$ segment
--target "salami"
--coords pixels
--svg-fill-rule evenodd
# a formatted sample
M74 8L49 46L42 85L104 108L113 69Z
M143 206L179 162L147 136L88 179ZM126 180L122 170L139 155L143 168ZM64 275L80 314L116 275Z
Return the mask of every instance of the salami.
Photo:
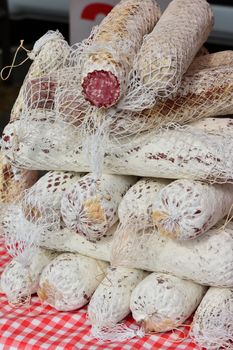
M81 127L87 116L88 102L84 100L83 96L78 92L77 87L66 87L61 86L56 92L54 104L54 108L57 115L69 125L70 124L74 125L77 128Z
M182 124L209 116L233 114L232 99L233 56L233 51L223 51L217 53L206 55L195 59L182 79L181 85L175 96L165 100L158 100L156 104L151 108L138 112L125 111L119 109L111 115L112 111L107 112L106 118L110 119L109 124L109 132L112 137L118 139L123 136L141 133L145 131L150 132L161 127L166 125L171 122L176 122ZM28 84L32 85L25 93L27 104L33 106L33 108L41 107L48 110L54 107L57 117L82 129L87 122L90 115L90 109L88 109L88 102L84 100L79 88L74 85L71 71L67 72L63 69L58 71L58 76L53 75L36 79L32 79L33 85L29 80ZM100 118L94 112L92 122ZM54 97L54 89L57 91ZM59 82L59 88L56 87Z
M57 171L53 172L51 171L46 174L37 181L34 186L30 188L26 193L25 191L24 197L21 202L23 211L25 216L29 221L36 222L41 219L49 224L49 223L54 224L53 220L58 220L57 224L60 225L60 219L61 201L64 194L67 189L79 179L81 175L76 173L70 172L61 172Z
M231 349L232 345L233 335L233 325L232 321L233 313L233 289L221 288L215 288L211 287L208 291L204 297L195 314L191 329L191 336L197 345L201 347L206 348L209 350L224 349Z
M175 95L165 100L159 99L152 107L139 112L126 111L118 109L111 117L112 111L107 112L106 118L112 119L109 123L109 132L112 137L117 139L131 135L153 130L160 128L171 122L174 122L182 124L206 117L233 114L232 90L233 68L233 51L223 51L199 57L195 59L183 77L179 89ZM89 116L87 102L84 101L76 88L61 88L57 96L57 113L69 123L74 123L78 128ZM94 117L96 120L98 117L95 112Z
M0 196L1 210L3 210L3 207L11 203L15 203L22 197L23 191L32 186L36 182L37 178L37 171L30 171L17 168L11 165L6 159L0 151Z
M200 55L200 56L195 58L191 64L188 69L188 72L195 71L199 71L203 69L215 68L226 67L232 67L233 63L233 51L231 50L224 50L226 51L222 51L204 55L204 56Z
M111 106L117 102L120 96L120 84L118 80L114 74L109 71L99 70L101 71L95 71L91 73L88 73L83 82L82 87L85 94L86 99L98 108Z
M208 117L233 114L233 102L232 98L233 90L233 86L232 82L233 76L233 52L231 51L225 54L225 52L207 55L196 59L183 77L180 87L175 95L164 100L159 99L152 108L146 109L141 112L133 113L130 111L124 112L118 112L117 119L112 127L111 133L117 137L124 135L135 134L145 131L155 130L165 126L171 122L183 124ZM229 64L224 63L225 58Z
M86 58L83 66L82 75L82 86L85 99L98 108L103 107L109 107L117 103L125 90L127 84L128 76L135 55L141 46L144 35L151 31L160 17L160 10L156 1L150 0L140 1L142 0L122 0L113 9L102 22L94 36L92 43L89 49L86 53Z
M131 293L138 284L146 275L146 273L140 270L124 268L111 268L110 266L106 276L97 288L90 301L88 308L88 317L92 326L91 335L100 339L109 332L111 333L111 329L119 322L123 320L130 312L130 301Z
M42 302L48 304L56 309L60 311L69 311L78 309L88 303L92 295L105 276L105 271L108 265L107 263L77 254L68 253L64 253L55 258L51 263L46 266L41 275L39 285L38 294Z
M71 230L86 237L87 239L92 240L107 234L110 227L118 221L117 209L124 195L129 188L136 180L135 178L115 175L102 175L100 179L95 179L91 174L85 176L73 184L65 194L62 199L61 204L61 211L63 219L67 227Z
M11 306L18 307L29 303L31 294L35 293L38 287L39 283L39 278L41 274L44 267L58 255L56 252L51 252L44 249L39 249L32 259L30 266L24 266L15 258L6 266L1 276L1 290L7 297L8 301Z
M17 256L17 259L24 264L26 259L26 266L28 266L31 257L38 246L39 246L52 251L77 253L96 259L110 262L110 256L113 239L117 226L117 223L111 227L107 234L102 237L95 240L89 241L86 238L71 231L66 228L58 228L57 230L40 228L33 223L25 219L22 209L19 205L13 205L4 217L3 224L4 235L7 247L11 255Z
M210 5L204 0L173 0L169 5L163 14L151 33L145 38L133 64L133 72L131 77L126 95L122 102L121 107L125 106L129 109L134 110L142 110L152 106L158 98L170 98L172 94L176 93L181 83L182 77L211 31L213 26L213 14Z
M131 296L130 307L133 318L142 325L145 333L152 332L166 332L175 329L184 323L188 317L190 317L201 301L207 288L190 281L186 281L171 275L160 273L152 273L139 283L133 291Z
M177 180L162 189L158 195L154 197L152 212L152 216L155 224L158 227L160 234L175 239L180 240L193 239L204 233L227 215L229 214L232 208L233 198L233 186L230 184L213 185L201 182L188 180Z
M161 236L158 231L152 228L145 231L136 231L132 228L127 231L118 231L114 238L111 262L113 266L125 266L150 271L168 273L183 279L191 280L199 284L210 286L223 287L233 287L233 273L232 269L233 257L233 226L231 222L224 228L224 222L220 222L217 226L211 229L204 235L189 241L177 241Z
M33 51L29 53L29 57L34 61L29 70L28 75L30 78L35 77L46 75L56 71L64 66L64 62L68 57L70 53L70 47L62 35L59 31L49 31L36 41L33 47Z
M129 189L123 198L119 206L118 210L118 214L120 222L120 229L128 230L127 229L128 226L133 227L136 229L142 229L153 226L152 214L152 210L153 204L155 197L159 194L160 190L166 186L170 182L167 180L147 178L142 178L134 185Z
M162 131L140 136L131 141L130 145L120 144L111 144L106 151L104 159L104 172L108 173L176 179L186 178L211 182L225 183L233 181L232 136L232 120L228 118L207 118L202 121L196 122L184 127L171 127ZM5 128L3 136L3 152L13 164L30 169L47 169L77 171L90 171L88 161L82 152L80 141L80 134L74 132L72 126L64 129L62 123L52 123L45 129L43 121L33 121L28 125L23 125L16 121ZM25 126L30 134L30 141L24 137Z
M23 83L18 96L11 112L11 120L19 119L23 111L29 107L34 107L39 104L38 97L40 102L40 109L43 104L45 108L51 107L53 95L53 90L55 89L56 83L49 80L48 75L54 73L64 65L66 59L70 53L70 47L61 34L57 31L49 31L34 43L33 50L28 55L31 60L33 61ZM29 101L27 101L27 90L30 94ZM39 92L42 96L38 96ZM49 92L50 88L52 92Z

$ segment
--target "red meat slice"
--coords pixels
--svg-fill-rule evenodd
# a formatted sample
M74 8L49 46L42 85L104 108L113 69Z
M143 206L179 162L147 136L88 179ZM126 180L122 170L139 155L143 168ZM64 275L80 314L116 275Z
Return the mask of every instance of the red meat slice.
M101 71L94 71L88 74L84 79L82 86L85 99L95 106L99 108L104 107L110 107L115 104L118 100L120 95L120 84L117 78L114 74L109 71L99 70Z

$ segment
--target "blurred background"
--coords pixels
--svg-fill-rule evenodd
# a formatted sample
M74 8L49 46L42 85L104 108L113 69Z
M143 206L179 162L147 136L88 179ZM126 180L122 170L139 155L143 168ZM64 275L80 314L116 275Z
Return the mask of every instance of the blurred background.
M69 42L73 44L87 37L89 34L93 25L97 25L119 0L103 0L99 1L87 0L0 0L0 69L5 66L11 64L15 51L19 45L20 40L24 39L24 46L30 50L36 40L49 30L54 30L58 29ZM205 46L212 52L228 49L233 49L233 0L209 0L215 15L215 24L214 29ZM21 66L14 69L10 78L5 82L0 79L0 133L9 119L10 111L18 93L20 87L30 65L29 60ZM22 50L17 57L17 64L26 58L26 53ZM170 1L168 0L159 0L161 7L164 10Z

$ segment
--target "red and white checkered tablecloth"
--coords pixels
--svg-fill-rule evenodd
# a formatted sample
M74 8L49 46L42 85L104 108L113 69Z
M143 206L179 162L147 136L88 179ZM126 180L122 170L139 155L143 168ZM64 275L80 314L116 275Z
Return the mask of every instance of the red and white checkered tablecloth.
M178 335L171 332L159 336L153 335L138 339L133 339L127 342L113 343L105 343L98 341L89 336L90 326L86 318L86 308L72 312L58 312L50 307L46 307L40 304L37 296L32 297L32 306L28 309L20 308L16 309L12 309L7 303L5 296L0 293L0 350L40 350L44 349L53 350L74 350L78 349L91 350L130 350L135 349L146 350L150 349L173 350L201 350L191 340L186 339L179 343L175 342ZM3 268L9 258L0 242L0 275ZM128 326L135 324L130 316L126 322Z

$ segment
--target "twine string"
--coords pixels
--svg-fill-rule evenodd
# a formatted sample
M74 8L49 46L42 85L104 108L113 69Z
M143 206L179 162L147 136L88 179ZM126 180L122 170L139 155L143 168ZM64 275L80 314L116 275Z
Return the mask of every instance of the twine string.
M6 66L1 70L0 75L1 79L5 81L5 80L9 79L10 76L12 72L13 68L19 67L20 66L24 64L29 58L30 57L26 57L23 61L18 64L15 64L15 63L19 50L22 49L27 53L31 52L23 46L24 40L20 40L20 44L16 50L11 64ZM4 78L4 71L8 69L9 69L8 73Z

